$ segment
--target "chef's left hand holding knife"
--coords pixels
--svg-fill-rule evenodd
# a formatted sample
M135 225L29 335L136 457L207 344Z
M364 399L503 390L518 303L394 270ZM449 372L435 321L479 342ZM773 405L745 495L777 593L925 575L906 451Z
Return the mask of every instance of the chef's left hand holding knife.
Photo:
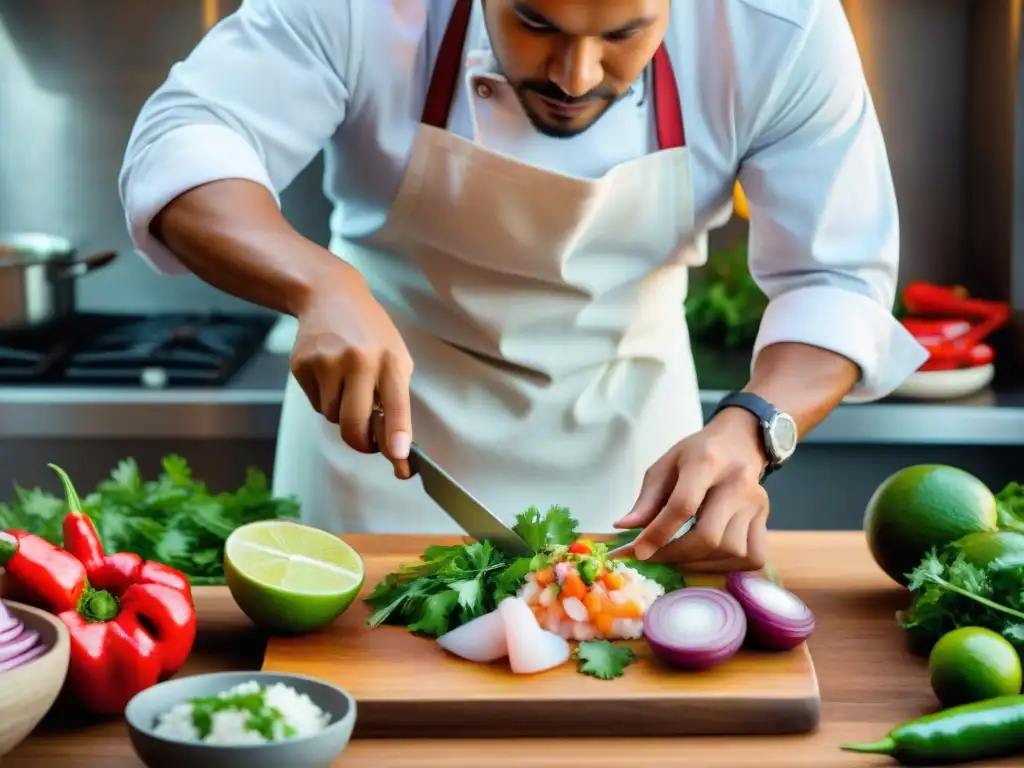
M739 405L719 408L703 429L677 443L647 471L634 508L614 524L621 529L643 528L632 549L638 559L686 564L690 568L705 572L755 570L765 565L769 499L761 479L772 463L784 461L795 447L797 437L807 432L835 408L860 377L860 368L844 356L804 344L781 343L766 347L758 357L751 381L737 401L744 406L752 402L755 410L774 410L781 417L776 436L767 435L758 415ZM676 535L695 516L693 527L681 537Z

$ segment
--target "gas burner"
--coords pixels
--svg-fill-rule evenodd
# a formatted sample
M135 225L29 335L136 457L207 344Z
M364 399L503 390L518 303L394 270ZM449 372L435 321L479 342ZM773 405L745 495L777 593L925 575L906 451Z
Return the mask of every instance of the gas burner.
M275 321L274 317L261 315L190 314L120 315L94 313L78 315L73 323L58 329L14 336L0 336L0 382L28 384L99 384L149 387L223 385L257 352Z

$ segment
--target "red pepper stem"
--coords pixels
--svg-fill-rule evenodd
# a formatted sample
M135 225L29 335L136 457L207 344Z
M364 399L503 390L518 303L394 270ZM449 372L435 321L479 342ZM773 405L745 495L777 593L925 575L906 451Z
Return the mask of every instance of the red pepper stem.
M56 472L61 481L65 494L68 507L70 512L80 515L84 513L82 502L68 474L61 468L53 464L47 465Z
M0 531L0 567L2 567L18 552L18 540L11 535L3 531Z
M104 590L95 590L88 588L83 594L78 607L78 612L86 621L104 623L112 620L119 614L120 606L118 599L110 593Z

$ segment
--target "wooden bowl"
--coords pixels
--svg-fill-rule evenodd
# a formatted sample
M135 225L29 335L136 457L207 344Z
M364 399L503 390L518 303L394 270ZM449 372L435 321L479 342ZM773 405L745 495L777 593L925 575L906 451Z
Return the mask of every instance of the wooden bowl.
M50 649L28 663L7 672L0 672L0 760L24 740L51 709L64 684L69 665L70 642L67 628L56 616L18 602L4 601L7 608L30 629L38 631L41 641Z

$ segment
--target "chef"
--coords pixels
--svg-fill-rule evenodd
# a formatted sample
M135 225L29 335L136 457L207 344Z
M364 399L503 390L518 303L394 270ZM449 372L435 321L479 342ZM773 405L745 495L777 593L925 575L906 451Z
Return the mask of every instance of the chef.
M882 135L841 0L244 0L239 10L215 26L146 103L131 134L119 186L135 246L163 274L191 273L227 293L298 319L280 427L273 490L299 496L306 521L337 532L456 532L455 526L410 477L407 459L412 440L509 523L527 507L567 506L585 531L640 527L636 556L728 571L764 562L768 500L762 480L785 465L800 439L842 401L869 401L890 394L928 355L892 317L900 248L897 205ZM750 200L750 273L770 299L757 338L748 385L725 399L705 426L684 315L689 270L706 261L706 232L729 219L737 179ZM323 148L326 154L325 192L334 205L329 250L300 236L279 212L279 194ZM385 414L377 440L369 422L375 407Z

